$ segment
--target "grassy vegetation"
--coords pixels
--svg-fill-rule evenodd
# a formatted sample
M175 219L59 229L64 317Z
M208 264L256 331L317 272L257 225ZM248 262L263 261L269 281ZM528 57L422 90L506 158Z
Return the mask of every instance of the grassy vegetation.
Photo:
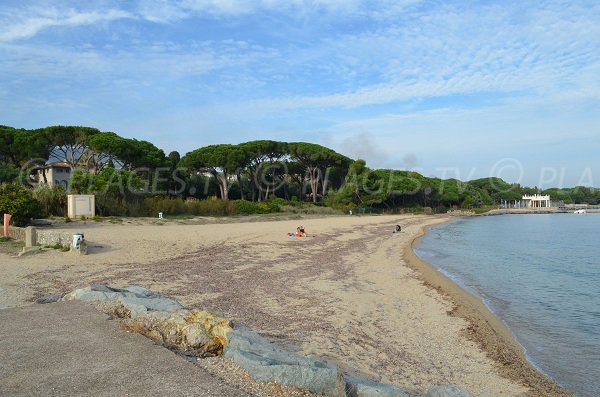
M484 206L477 208L473 208L472 211L477 214L482 214L488 212L497 208L497 206Z
M69 251L70 250L70 246L68 245L64 245L60 243L57 243L53 245L45 245L44 248L47 248L59 250L63 252Z

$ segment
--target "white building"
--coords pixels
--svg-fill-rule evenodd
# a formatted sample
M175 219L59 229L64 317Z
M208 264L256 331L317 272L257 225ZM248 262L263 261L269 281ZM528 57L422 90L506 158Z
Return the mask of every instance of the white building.
M551 203L550 196L546 195L542 196L543 195L534 194L536 195L523 195L522 199L525 208L547 208L551 207Z
M40 184L46 184L50 186L57 185L63 185L68 191L71 174L71 166L65 162L53 162L40 167L35 168L33 177L34 181Z

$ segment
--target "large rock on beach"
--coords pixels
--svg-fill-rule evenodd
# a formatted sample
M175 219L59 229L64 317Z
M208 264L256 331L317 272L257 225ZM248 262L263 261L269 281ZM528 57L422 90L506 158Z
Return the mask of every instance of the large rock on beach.
M252 377L258 381L268 382L273 381L285 385L294 385L312 392L329 396L344 396L345 383L343 379L343 375L338 367L317 359L309 358L277 348L259 335L249 330L241 329L229 333L229 342L224 351L224 356L229 358L248 371Z
M160 296L145 288L134 286L121 289L108 287L103 285L91 285L93 286L75 290L65 295L62 300L66 301L75 300L94 302L99 309L112 316L121 319L121 327L129 331L137 332L174 350L190 355L201 357L220 355L227 342L227 333L232 330L228 320L213 315L205 311L197 310L187 310L176 300Z
M407 391L392 385L379 383L364 379L352 377L346 377L346 397L409 397L413 395L407 392Z
M457 386L447 385L434 385L429 388L427 392L426 397L474 397L465 389Z
M118 301L127 307L132 307L134 315L140 315L147 311L174 311L184 309L184 307L177 301L173 299L163 297L143 287L135 286L119 289L97 284L87 287L75 290L65 295L62 300L67 301L72 300L91 301L89 302L100 301Z
M227 344L227 334L232 330L228 320L217 317L205 311L197 310L182 310L173 313L165 312L152 312L132 318L124 318L121 322L122 327L127 330L137 332L165 345L170 348L186 354L201 357L215 356L223 354L223 349Z

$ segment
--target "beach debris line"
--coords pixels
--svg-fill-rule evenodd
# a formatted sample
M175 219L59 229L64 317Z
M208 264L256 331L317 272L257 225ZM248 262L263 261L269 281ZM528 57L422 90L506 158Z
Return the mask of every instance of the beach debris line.
M419 395L413 391L346 374L339 366L314 357L307 357L281 349L253 331L242 327L232 329L230 321L202 310L188 309L175 300L161 296L144 287L134 286L123 288L113 288L99 284L94 284L89 287L78 289L63 296L54 296L38 299L39 303L76 300L92 302L100 310L120 320L120 327L126 330L139 333L171 349L188 356L195 356L199 359L211 356L223 356L230 359L248 372L258 382L276 382L283 385L295 386L313 393L329 396L364 397L406 397ZM424 397L473 397L468 391L460 387L448 385L434 385L429 388Z

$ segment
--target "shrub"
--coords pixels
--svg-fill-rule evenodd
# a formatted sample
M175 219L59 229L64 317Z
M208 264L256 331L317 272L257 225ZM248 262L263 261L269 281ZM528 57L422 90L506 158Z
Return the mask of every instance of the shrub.
M279 207L284 205L288 205L288 201L282 198L278 197L274 197L268 201L271 205Z
M233 201L214 199L199 200L193 199L189 199L185 201L186 213L202 216L229 216L238 214L238 210L237 207Z
M33 198L31 191L19 185L13 184L2 184L0 187L0 218L5 213L11 214L13 224L17 226L24 226L28 224L31 218L37 218L41 217L43 213L41 204Z
M51 186L43 185L39 185L32 190L33 197L40 202L44 211L46 216L54 215L57 216L64 216L66 211L67 203L67 193L65 187L60 185Z
M220 200L215 198L211 199L200 200L193 198L189 198L185 201L179 197L174 198L170 198L162 196L146 197L144 200L144 210L145 214L152 217L156 217L160 211L167 215L183 215L210 216L229 216L238 214L238 210L233 201Z
M244 200L238 200L234 203L237 209L239 214L247 215L256 213L256 203L250 201Z
M146 197L143 204L145 215L149 216L154 217L158 216L158 213L161 212L172 215L185 213L186 209L183 201L180 197L175 198L171 198L163 196L157 196L155 197Z
M252 214L264 214L276 212L280 212L280 208L275 201L255 202L243 200L235 200L235 205L239 214L249 215Z

